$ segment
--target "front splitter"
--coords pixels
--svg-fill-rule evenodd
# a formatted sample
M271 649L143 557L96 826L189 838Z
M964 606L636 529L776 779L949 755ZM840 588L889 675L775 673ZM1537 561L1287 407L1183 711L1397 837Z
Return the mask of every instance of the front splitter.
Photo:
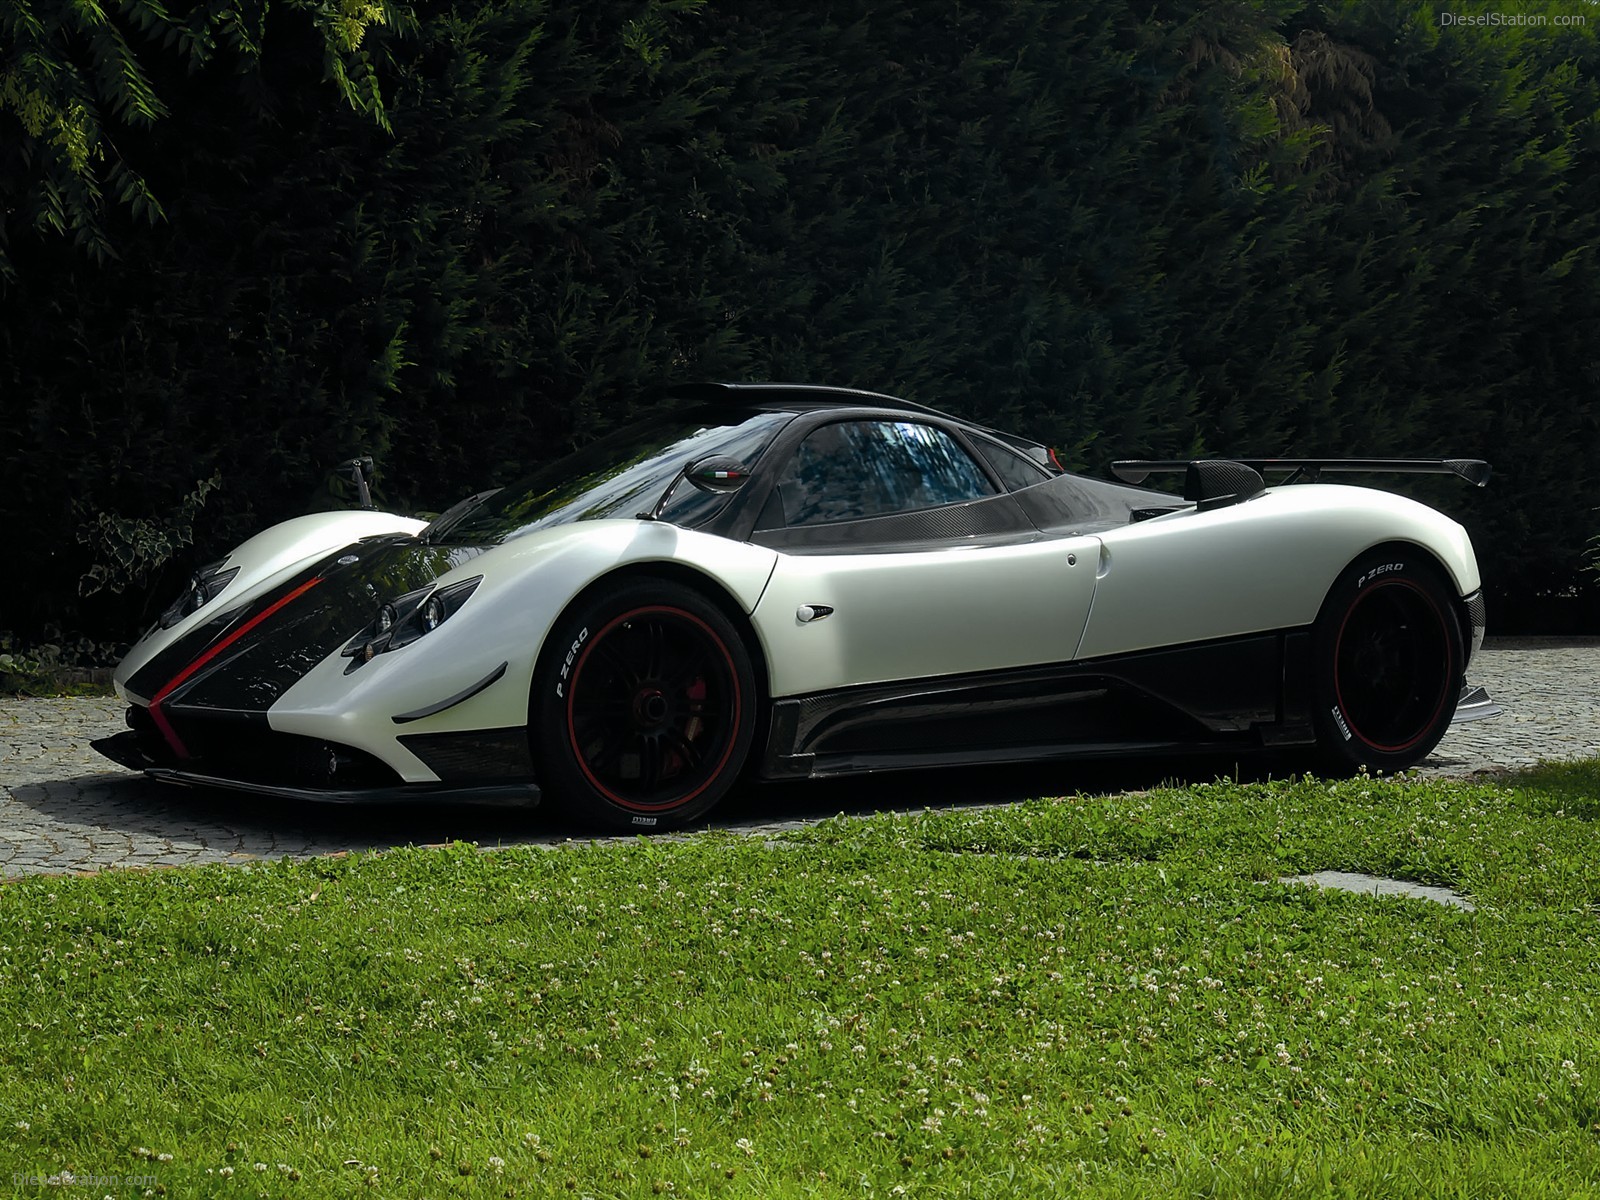
M383 787L351 789L312 788L226 778L193 771L157 767L143 769L147 776L158 781L193 788L214 788L315 804L336 805L430 804L448 803L468 806L532 808L540 804L541 792L537 785L524 782L462 786L445 783L417 783Z

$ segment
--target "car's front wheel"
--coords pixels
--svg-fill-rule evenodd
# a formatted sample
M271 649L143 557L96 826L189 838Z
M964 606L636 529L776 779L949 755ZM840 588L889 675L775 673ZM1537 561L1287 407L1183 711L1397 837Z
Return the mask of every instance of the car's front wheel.
M724 795L740 773L754 736L758 700L755 673L743 641L727 616L696 590L668 580L635 579L585 603L556 624L534 681L530 735L545 796L557 807L579 819L635 831L677 828L702 816Z
M1395 772L1423 760L1450 726L1464 673L1463 642L1452 591L1429 556L1407 546L1376 549L1352 564L1329 591L1313 632L1315 722L1319 746L1331 767Z

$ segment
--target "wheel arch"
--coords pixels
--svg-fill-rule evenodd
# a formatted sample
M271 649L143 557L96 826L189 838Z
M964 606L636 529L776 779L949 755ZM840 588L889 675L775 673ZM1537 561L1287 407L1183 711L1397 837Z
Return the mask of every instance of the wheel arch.
M750 619L730 589L710 574L679 562L659 561L644 561L624 564L593 579L571 598L556 615L551 624L552 631L572 612L622 583L642 579L662 579L692 588L719 609L737 631L749 657L757 678L758 704L763 711L770 700L770 673L765 653ZM535 688L549 657L565 653L566 648L556 646L547 638L535 662L531 684Z
M1364 558L1390 550L1422 555L1429 566L1446 586L1451 596L1450 610L1456 622L1464 646L1469 653L1473 630L1467 600L1477 587L1463 593L1461 572L1457 570L1433 547L1422 541L1403 538L1393 538L1372 545L1354 555L1339 570L1324 593L1323 607L1351 568Z

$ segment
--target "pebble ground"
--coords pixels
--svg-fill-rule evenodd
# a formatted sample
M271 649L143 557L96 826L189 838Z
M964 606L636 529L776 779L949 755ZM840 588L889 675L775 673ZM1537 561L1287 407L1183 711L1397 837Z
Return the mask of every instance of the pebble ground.
M110 867L145 868L319 855L461 839L486 844L559 844L575 834L540 813L405 808L331 809L159 785L107 762L89 747L91 740L123 729L121 704L112 698L0 699L0 877L91 872ZM1530 766L1540 761L1600 755L1600 638L1491 639L1470 675L1507 711L1498 718L1454 726L1421 769L1427 775L1464 776ZM836 783L753 787L724 804L718 827L766 832L841 811L991 802L1089 786L1143 786L1174 776L1170 763L1098 772L1066 768L908 774ZM1182 772L1189 777L1214 777L1216 763Z

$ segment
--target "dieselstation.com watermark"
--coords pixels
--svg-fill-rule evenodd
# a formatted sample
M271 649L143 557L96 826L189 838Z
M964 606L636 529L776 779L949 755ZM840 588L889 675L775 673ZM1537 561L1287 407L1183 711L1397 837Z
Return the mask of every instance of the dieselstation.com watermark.
M50 1175L13 1172L10 1177L13 1190L36 1189L87 1188L114 1191L133 1188L144 1189L154 1188L157 1183L156 1175L114 1175L64 1171Z
M1443 11L1438 14L1438 21L1441 26L1516 27L1558 27L1585 26L1588 22L1588 15L1581 13L1566 13L1484 12L1464 13Z

